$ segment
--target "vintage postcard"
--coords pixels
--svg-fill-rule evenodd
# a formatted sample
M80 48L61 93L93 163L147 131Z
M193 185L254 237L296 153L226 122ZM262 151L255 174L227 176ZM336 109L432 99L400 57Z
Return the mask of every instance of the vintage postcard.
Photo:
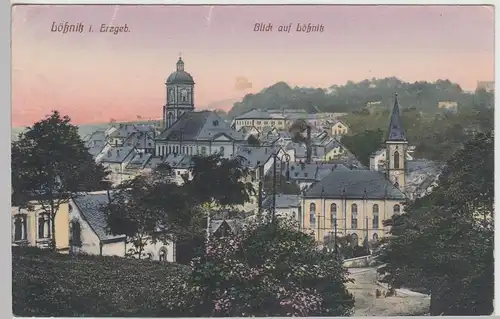
M494 6L484 6L212 5L17 5L12 7L12 184L11 201L13 314L17 316L164 317L192 317L488 315L493 313L494 157Z

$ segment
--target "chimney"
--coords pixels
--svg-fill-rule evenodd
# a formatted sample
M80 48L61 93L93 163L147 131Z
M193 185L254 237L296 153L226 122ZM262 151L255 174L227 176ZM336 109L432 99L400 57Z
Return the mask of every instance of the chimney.
M142 158L143 157L143 153L141 153L143 152L139 153L139 158Z

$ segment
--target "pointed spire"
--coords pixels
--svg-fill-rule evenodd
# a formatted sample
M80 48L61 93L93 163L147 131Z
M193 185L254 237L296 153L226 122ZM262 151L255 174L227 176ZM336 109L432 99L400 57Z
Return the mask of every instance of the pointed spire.
M184 63L181 56L180 56L178 61L177 64L177 71L184 71Z
M391 116L388 132L388 136L387 140L390 141L406 141L406 138L402 121L400 114L399 105L397 95L398 97L397 93L395 93L395 97L394 104Z

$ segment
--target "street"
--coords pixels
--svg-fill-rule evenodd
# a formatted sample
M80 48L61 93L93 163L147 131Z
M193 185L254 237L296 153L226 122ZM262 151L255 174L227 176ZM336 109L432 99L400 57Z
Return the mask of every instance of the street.
M355 282L347 284L348 290L355 296L355 304L353 316L394 316L417 315L426 315L429 309L430 301L428 297L398 295L389 297L382 296L378 298L375 297L376 289L385 290L376 283L376 270L373 268L351 268L349 270Z

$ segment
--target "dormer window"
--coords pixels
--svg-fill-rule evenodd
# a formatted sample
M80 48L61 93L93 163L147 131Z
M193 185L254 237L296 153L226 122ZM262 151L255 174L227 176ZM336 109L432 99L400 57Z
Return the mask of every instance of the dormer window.
M218 126L219 125L219 121L218 120L214 120L213 122L213 126Z

